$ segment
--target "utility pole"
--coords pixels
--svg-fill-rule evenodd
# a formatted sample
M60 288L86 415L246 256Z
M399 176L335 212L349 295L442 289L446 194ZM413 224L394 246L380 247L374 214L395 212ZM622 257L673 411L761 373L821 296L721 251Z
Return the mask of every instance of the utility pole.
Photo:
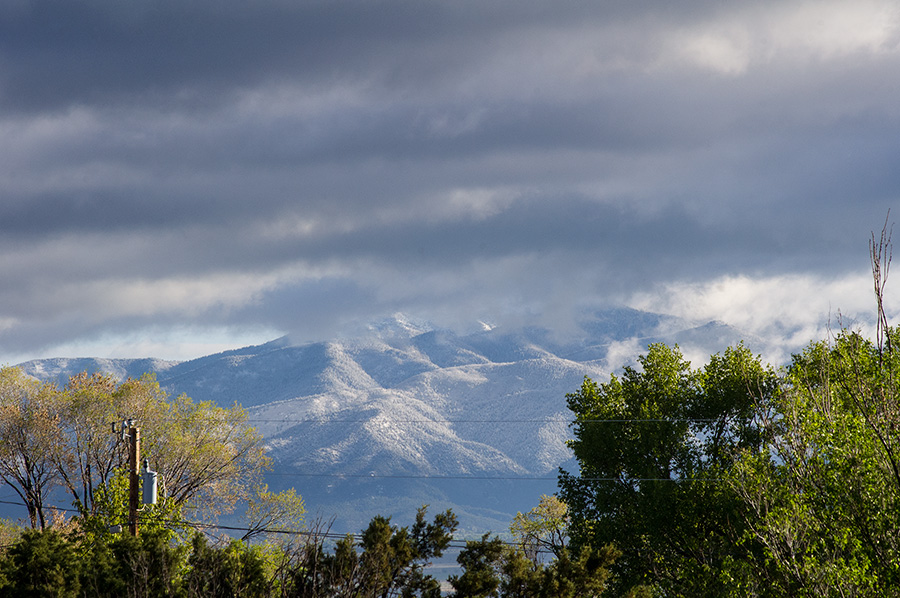
M113 421L112 426L113 433L120 435L122 441L129 440L129 452L128 465L129 477L128 528L132 536L138 536L138 511L141 504L148 505L157 505L157 472L150 470L148 461L144 460L144 472L139 472L140 454L140 430L132 418L119 423ZM143 497L140 496L140 489L143 485ZM117 526L117 531L121 531L121 526Z
M129 454L129 469L130 473L129 498L129 530L132 536L138 536L139 482L140 444L140 429L134 425L134 421L129 421L129 437L130 441Z

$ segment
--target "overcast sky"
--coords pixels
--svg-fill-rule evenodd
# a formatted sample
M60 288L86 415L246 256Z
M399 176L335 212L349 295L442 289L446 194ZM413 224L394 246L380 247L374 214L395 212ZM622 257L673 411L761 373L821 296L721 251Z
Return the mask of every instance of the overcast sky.
M795 1L356 0L140 0L3 0L0 14L0 364L48 356L151 356L182 359L291 334L298 341L332 338L349 325L401 311L450 328L538 319L559 326L584 305L626 305L704 320L716 318L761 335L815 335L839 311L850 316L872 312L867 243L900 196L900 4L895 0ZM890 291L889 309L900 307L900 279Z

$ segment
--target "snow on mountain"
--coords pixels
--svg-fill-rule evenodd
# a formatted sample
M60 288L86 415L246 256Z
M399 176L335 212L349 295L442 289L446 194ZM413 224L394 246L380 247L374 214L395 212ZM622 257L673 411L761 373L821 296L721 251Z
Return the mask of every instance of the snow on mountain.
M64 386L71 375L85 371L90 372L102 372L120 379L137 378L148 372L162 373L179 364L179 362L149 358L131 359L85 358L51 358L31 361L19 365L26 373L40 380L55 382L60 386Z
M270 486L297 488L311 505L340 514L350 530L366 522L376 505L406 516L425 500L443 508L452 506L471 529L490 524L502 531L516 511L531 508L542 492L553 492L557 468L571 457L565 443L569 433L565 394L577 390L585 375L601 380L654 341L681 342L696 352L713 353L741 340L738 331L717 322L699 326L669 317L624 308L588 313L577 331L564 335L540 328L506 329L481 325L475 333L460 335L399 314L365 327L354 337L297 346L284 339L179 363L151 360L49 359L21 364L26 373L41 379L61 381L78 371L105 371L121 378L151 371L168 391L224 405L241 404L265 438L274 463Z

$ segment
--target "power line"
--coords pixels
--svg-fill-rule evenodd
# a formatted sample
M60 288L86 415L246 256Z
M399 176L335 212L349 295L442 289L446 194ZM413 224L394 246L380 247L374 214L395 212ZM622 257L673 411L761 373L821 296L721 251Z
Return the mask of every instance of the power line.
M195 528L218 529L233 531L258 531L265 533L319 537L334 540L338 540L350 537L359 542L363 537L363 533L348 533L326 532L311 530L302 530L266 529L256 530L246 527L224 525L213 523L207 523L183 521L174 523L184 524ZM451 540L448 547L457 548L466 548L467 540ZM518 543L505 541L501 539L502 544L512 547L519 547ZM538 553L551 554L552 552L545 549L539 548Z
M377 416L367 419L336 419L332 418L282 419L265 419L247 418L247 423L292 423L296 424L309 423L367 423L371 422L382 423L486 423L494 424L499 423L572 423L572 420L564 419L401 419L385 418Z
M343 479L421 479L444 480L469 480L488 481L492 480L533 481L558 481L559 477L533 476L499 476L457 475L411 474L380 474L376 473L360 474L328 473L307 473L303 472L289 473L275 473L271 472L264 475L272 477L319 477ZM637 478L615 477L578 477L577 480L592 482L621 482L625 483L644 482L709 482L722 480L711 478Z
M530 480L541 481L556 480L556 477L508 476L450 475L418 474L380 474L376 473L356 474L328 473L307 473L303 472L291 473L280 472L282 473L267 473L266 476L285 477L322 477L345 478L363 478L412 479L437 479L460 480Z
M260 533L315 537L331 540L339 540L350 537L359 542L363 537L363 533L342 533L329 531L311 530L296 530L272 528L254 528L221 524L208 522L201 522L186 520L159 519L155 521L174 527L184 526L196 529L217 529L231 531L256 531ZM45 509L64 512L81 513L80 510L55 506L44 506ZM448 547L455 548L466 548L467 540L451 540ZM24 503L0 500L0 504L6 504L24 507ZM501 540L503 544L514 547L519 546L518 544ZM138 518L148 521L139 511ZM551 553L540 548L537 552Z
M367 419L354 418L350 419L324 418L325 417L296 419L286 418L277 419L273 418L248 418L243 422L252 423L279 423L302 424L309 423L314 424L337 423L343 424L362 423L445 423L449 424L464 423L483 423L488 424L509 423L513 424L522 423L557 423L572 424L595 423L706 423L722 421L722 418L630 418L608 419L583 419L537 418L507 419L407 419L387 418L376 415ZM148 418L141 421L145 423L150 422L163 423L184 421L177 418Z

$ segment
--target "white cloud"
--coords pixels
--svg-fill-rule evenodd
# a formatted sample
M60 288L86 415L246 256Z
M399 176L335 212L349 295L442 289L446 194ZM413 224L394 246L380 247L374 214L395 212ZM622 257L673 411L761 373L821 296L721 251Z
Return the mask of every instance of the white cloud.
M184 326L166 327L153 326L120 333L109 332L94 336L90 336L42 348L38 354L20 353L0 353L0 364L17 364L36 358L61 357L93 357L106 359L127 358L153 358L178 361L184 361L220 352L264 343L281 336L281 332L272 328L259 327L213 326Z
M703 68L730 75L743 73L753 64L762 63L830 60L857 53L873 54L897 51L900 31L900 9L895 3L881 0L847 2L840 0L827 2L781 3L762 7L748 3L735 12L722 12L709 19L667 34L666 50L661 58L662 64L669 63L668 57L685 61Z
M654 292L637 294L628 302L632 307L686 318L699 322L717 320L759 337L772 347L773 353L766 356L770 361L777 362L812 341L826 338L828 334L845 326L871 333L871 324L874 320L875 306L870 273L856 273L833 278L803 274L757 277L742 275L722 277L702 283L670 283ZM900 294L893 292L888 284L886 306L890 316L899 312L890 305L900 306Z

